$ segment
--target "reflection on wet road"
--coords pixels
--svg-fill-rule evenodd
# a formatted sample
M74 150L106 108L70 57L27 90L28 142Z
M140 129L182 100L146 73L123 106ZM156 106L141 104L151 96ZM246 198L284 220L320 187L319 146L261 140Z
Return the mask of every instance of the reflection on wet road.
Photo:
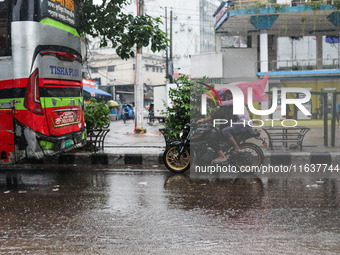
M238 254L340 254L340 181L336 180L291 179L287 180L261 179L255 176L247 179L193 180L184 175L175 175L162 171L115 171L62 169L50 171L0 171L0 254Z

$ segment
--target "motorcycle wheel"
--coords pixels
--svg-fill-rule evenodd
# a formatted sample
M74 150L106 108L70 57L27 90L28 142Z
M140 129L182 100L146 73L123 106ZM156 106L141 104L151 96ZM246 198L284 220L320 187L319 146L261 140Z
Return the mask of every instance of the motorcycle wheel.
M165 165L168 169L174 173L182 173L189 169L190 165L190 150L186 148L180 157L178 159L179 150L178 146L173 146L166 150L163 155L163 160Z
M245 166L256 166L258 167L262 165L264 161L264 155L262 149L258 146L254 144L250 143L244 143L240 145L242 152L238 155L233 156L233 161L235 165L238 169Z

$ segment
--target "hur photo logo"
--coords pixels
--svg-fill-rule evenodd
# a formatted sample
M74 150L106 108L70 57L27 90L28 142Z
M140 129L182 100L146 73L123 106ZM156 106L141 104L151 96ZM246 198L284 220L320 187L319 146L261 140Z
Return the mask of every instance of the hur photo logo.
M303 114L307 116L311 116L311 113L302 105L307 102L311 99L311 94L309 90L304 88L281 88L281 115L286 115L286 106L289 104L295 105ZM274 113L278 106L277 88L273 88L273 94L272 105L270 109L266 109L260 110L254 108L253 103L253 88L249 87L247 92L248 92L247 102L249 111L256 115L264 116ZM244 108L245 98L242 90L234 85L225 85L225 88L230 90L233 95L233 114L235 115L244 114ZM202 93L201 102L201 115L207 115L207 95ZM306 96L302 98L288 99L287 97L287 93L298 93L303 94ZM213 90L219 100L222 101L219 97L217 91ZM213 98L212 93L207 94L212 98ZM217 102L213 99L216 103Z

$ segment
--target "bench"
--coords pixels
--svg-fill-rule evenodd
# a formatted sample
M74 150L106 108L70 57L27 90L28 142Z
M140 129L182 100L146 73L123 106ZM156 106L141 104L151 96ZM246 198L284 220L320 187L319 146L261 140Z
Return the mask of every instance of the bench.
M269 142L269 146L272 151L273 147L273 143L282 143L282 145L286 148L288 147L288 143L296 143L298 147L302 150L302 145L304 137L306 134L310 129L309 127L303 126L288 127L278 126L273 127L271 126L265 126L261 128L266 132Z

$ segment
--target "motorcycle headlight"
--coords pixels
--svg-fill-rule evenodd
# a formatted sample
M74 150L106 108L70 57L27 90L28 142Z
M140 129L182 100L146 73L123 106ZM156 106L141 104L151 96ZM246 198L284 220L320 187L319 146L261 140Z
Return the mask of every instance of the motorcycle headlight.
M183 131L181 131L179 137L182 138L183 136Z

